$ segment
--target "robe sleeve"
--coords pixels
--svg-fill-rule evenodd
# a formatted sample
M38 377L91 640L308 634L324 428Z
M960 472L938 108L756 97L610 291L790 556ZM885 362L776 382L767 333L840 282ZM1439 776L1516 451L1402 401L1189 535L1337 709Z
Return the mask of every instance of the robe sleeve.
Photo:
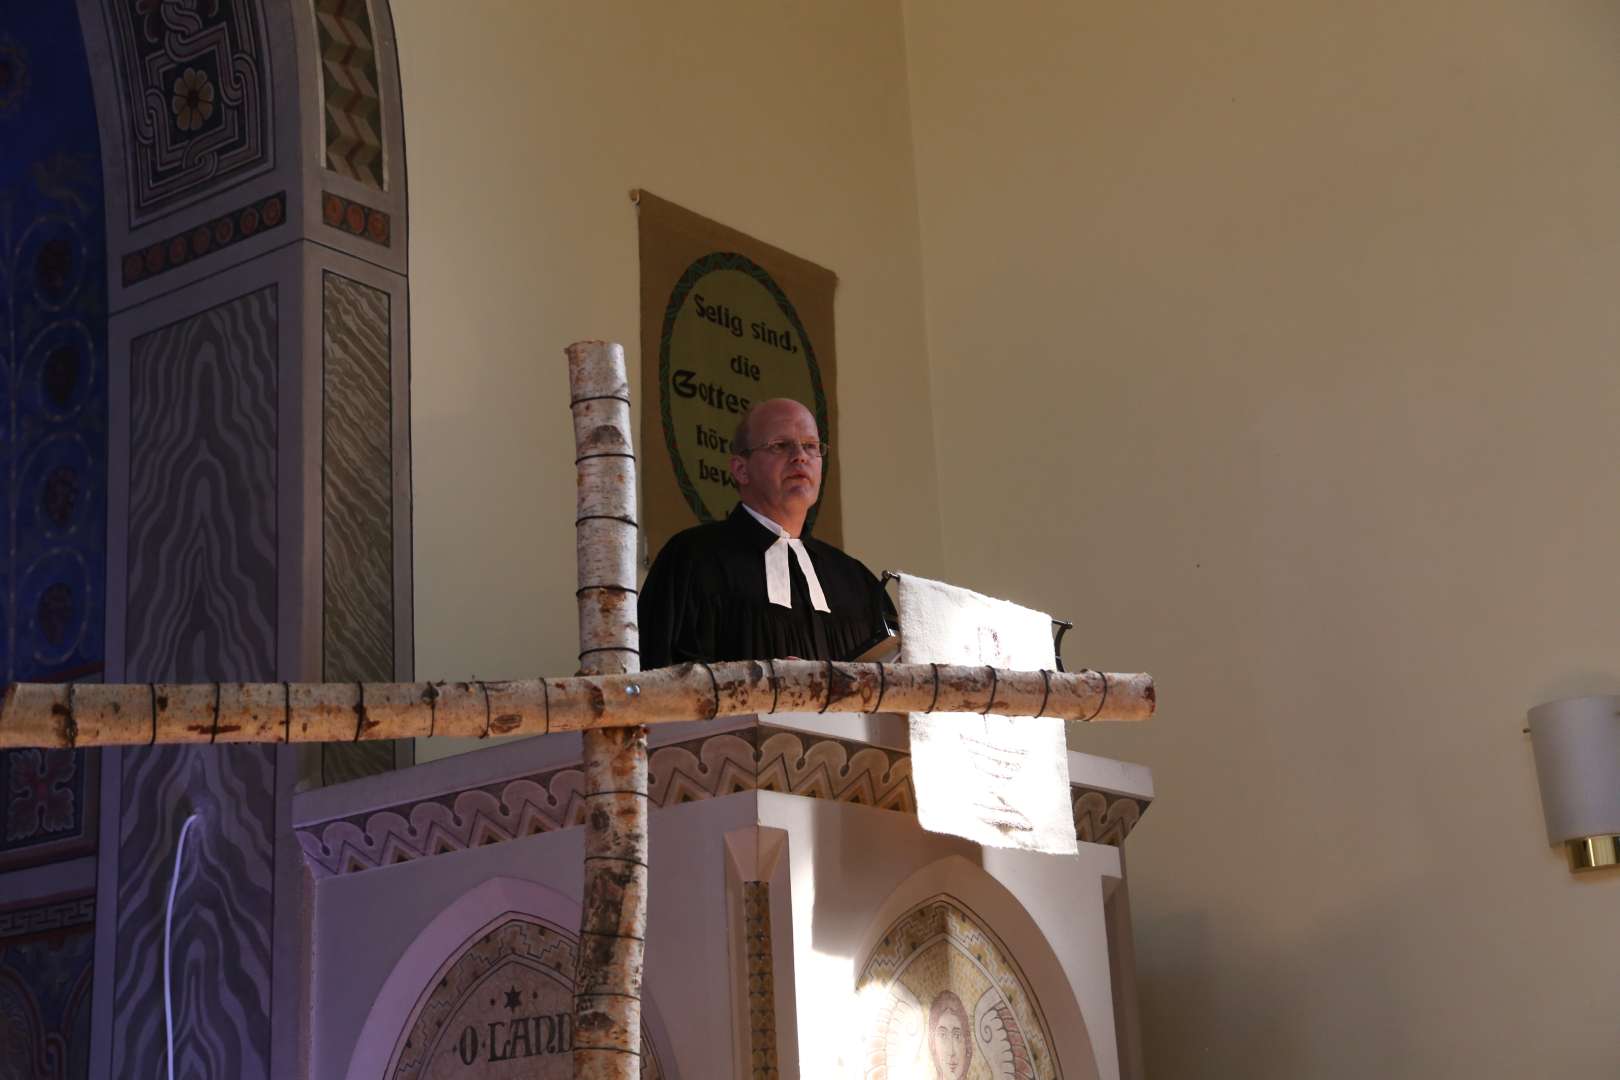
M712 637L713 626L701 616L706 603L691 552L686 544L671 542L657 556L642 586L638 599L638 620L641 666L646 670L691 660L712 658L715 642L703 640L705 636Z

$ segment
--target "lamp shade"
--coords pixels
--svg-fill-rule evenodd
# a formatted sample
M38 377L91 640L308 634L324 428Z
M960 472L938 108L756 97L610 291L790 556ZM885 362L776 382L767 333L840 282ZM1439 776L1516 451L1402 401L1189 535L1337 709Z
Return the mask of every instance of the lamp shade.
M1620 696L1594 696L1567 699L1539 705L1529 711L1529 724L1549 843L1567 845L1573 869L1582 870L1613 864L1620 855Z

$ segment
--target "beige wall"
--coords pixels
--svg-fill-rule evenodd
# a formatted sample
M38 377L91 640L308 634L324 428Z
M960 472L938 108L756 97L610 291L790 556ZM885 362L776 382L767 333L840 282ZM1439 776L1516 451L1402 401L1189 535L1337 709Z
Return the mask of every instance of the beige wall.
M901 16L898 5L849 0L803 5L709 2L700 4L393 1L402 67L411 192L411 306L415 496L417 672L420 677L500 677L574 671L576 649L572 439L561 350L569 341L600 336L625 342L633 371L639 368L638 259L630 188L640 186L833 269L841 278L836 298L841 461L881 463L843 479L846 546L871 564L939 573L941 560Z
M1574 880L1546 845L1523 714L1555 695L1620 689L1620 574L1617 569L1620 384L1620 7L1600 2L1137 3L910 0L905 4L947 570L956 580L1075 618L1070 661L1157 673L1163 712L1144 729L1078 732L1075 747L1152 764L1160 797L1129 845L1150 1077L1583 1077L1620 1075L1614 1019L1620 879Z

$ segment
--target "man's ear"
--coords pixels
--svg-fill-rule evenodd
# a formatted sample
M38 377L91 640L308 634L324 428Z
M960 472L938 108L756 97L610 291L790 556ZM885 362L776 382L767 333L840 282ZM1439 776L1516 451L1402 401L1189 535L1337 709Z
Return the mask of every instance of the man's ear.
M733 454L730 459L730 469L733 479L739 484L748 484L748 461L746 457Z

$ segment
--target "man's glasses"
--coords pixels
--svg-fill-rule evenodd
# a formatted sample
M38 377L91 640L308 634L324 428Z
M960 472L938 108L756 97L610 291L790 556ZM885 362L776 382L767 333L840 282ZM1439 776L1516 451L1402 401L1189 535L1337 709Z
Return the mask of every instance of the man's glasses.
M813 458L824 458L830 450L829 444L821 441L807 440L778 439L738 452L741 456L761 451L769 452L774 455L784 457L800 453Z

